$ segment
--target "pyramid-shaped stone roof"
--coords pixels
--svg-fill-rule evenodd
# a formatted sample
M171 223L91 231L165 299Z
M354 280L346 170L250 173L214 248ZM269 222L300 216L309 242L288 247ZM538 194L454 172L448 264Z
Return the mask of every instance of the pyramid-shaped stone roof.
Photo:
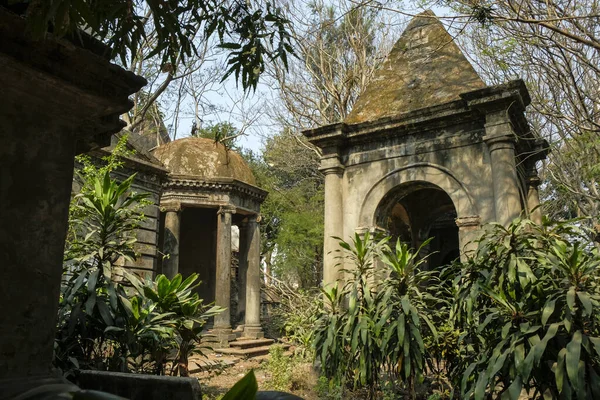
M354 105L353 109L344 122L348 124L355 124L398 115L419 109L437 105L459 99L461 93L483 88L486 86L434 13L428 10L418 15L411 21L370 83Z

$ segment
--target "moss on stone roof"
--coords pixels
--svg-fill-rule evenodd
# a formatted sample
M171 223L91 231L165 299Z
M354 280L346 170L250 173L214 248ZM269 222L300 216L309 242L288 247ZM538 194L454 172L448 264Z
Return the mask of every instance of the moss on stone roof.
M459 94L486 87L484 83L432 11L425 11L414 18L407 27L381 67L376 71L373 79L356 103L344 122L350 124L360 123L398 115L419 109L437 105L459 99Z
M239 154L231 150L227 150L221 143L217 143L213 140L204 138L188 137L164 144L153 150L153 155L161 161L172 174L179 175L185 175L197 178L232 178L255 186L255 179L250 168Z

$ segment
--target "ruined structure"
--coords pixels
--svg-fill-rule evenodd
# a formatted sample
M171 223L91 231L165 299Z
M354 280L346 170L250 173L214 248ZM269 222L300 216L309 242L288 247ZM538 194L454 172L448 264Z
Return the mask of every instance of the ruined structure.
M321 169L325 175L325 239L324 284L330 284L342 278L336 264L337 236L347 239L356 232L382 231L411 244L416 249L427 237L435 237L428 250L435 253L429 260L430 267L446 263L469 250L470 242L478 236L482 224L494 221L506 224L523 212L540 221L539 210L531 212L539 203L536 162L545 156L546 143L531 132L524 114L530 98L524 83L519 80L496 86L486 86L433 13L428 10L412 20L366 90L357 101L352 111L344 121L304 132L309 141L322 149Z
M260 206L268 193L255 186L255 180L251 170L239 154L210 139L190 137L165 144L155 149L152 154L162 162L169 172L159 201L164 220L164 228L161 234L164 245L162 252L169 255L162 263L162 272L170 278L179 272L185 276L197 271L203 283L200 288L200 297L219 306L229 309L231 304L232 224L239 227L238 307L237 312L243 323L238 327L246 338L258 339L264 336L260 322L260 245L259 218ZM237 337L232 331L230 312L224 312L215 317L213 331L223 346Z
M65 40L59 40L49 35L46 40L34 41L26 33L25 20L0 6L0 79L1 95L0 104L0 268L0 300L5 306L0 317L0 398L15 398L16 394L54 380L51 370L62 267L75 154L108 145L111 135L121 130L124 124L119 117L133 106L128 96L145 86L146 80L113 64L104 56L106 47L81 33L86 48Z

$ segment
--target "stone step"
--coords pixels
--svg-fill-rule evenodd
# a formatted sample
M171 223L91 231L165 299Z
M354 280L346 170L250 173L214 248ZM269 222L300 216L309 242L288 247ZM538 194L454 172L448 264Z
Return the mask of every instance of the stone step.
M275 341L272 339L262 338L264 339L245 339L241 338L243 339L238 339L229 343L230 347L239 348L259 347L266 346L273 344Z
M237 348L233 347L220 349L214 349L215 353L245 358L250 358L254 357L268 354L270 350L271 346L261 346L259 347L241 348ZM286 344L280 344L286 351L290 346Z
M189 362L189 373L196 373L217 370L223 370L230 367L234 365L238 362L238 359L211 360L208 359L191 359Z
M201 343L218 343L219 341L219 340L217 336L213 334L208 333L206 334L202 334L201 339Z

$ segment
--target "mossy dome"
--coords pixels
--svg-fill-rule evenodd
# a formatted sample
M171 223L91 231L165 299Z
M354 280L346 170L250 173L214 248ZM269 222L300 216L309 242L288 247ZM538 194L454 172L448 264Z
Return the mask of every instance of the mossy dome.
M192 137L188 137L170 142L160 146L153 150L153 155L164 164L167 169L174 175L183 175L192 178L208 178L212 179L225 178L232 178L255 186L255 178L250 168L239 154L231 150L227 150L223 144L217 143L212 139Z

